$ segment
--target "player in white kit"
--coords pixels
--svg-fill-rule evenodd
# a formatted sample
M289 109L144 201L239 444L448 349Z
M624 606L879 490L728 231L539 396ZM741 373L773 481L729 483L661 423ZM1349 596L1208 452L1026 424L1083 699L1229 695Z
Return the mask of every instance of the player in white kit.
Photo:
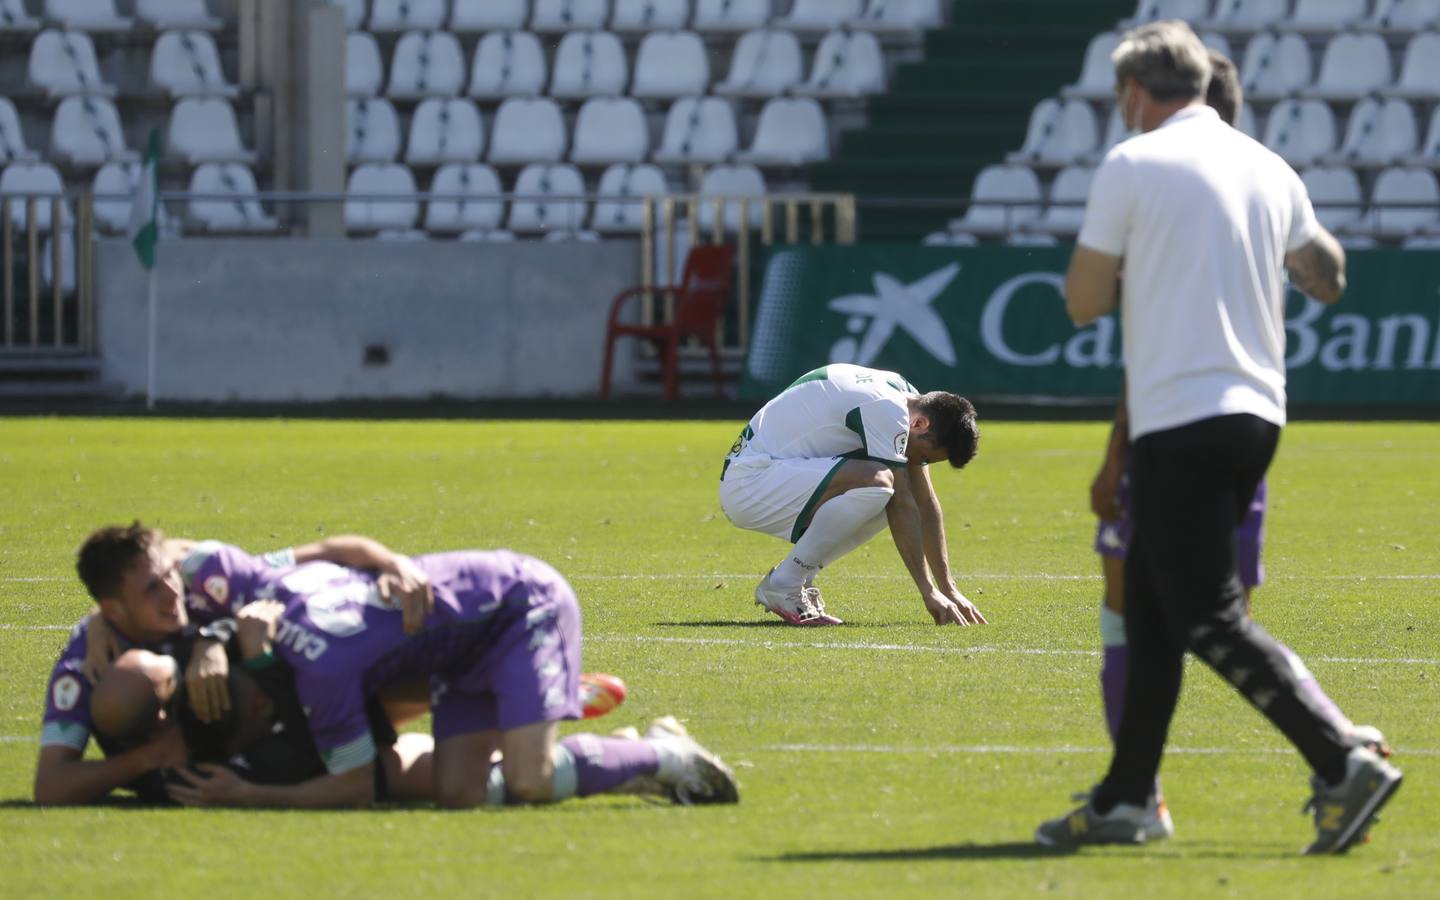
M962 396L938 391L923 394L897 373L846 364L833 364L807 373L770 401L746 425L724 461L719 496L724 513L735 525L793 542L794 549L762 579L755 592L756 603L795 625L835 625L842 621L827 613L814 580L819 571L889 527L902 559L935 623L966 625L986 620L958 589L950 572L941 505L932 486L927 464L944 460L959 469L975 456L979 436L972 404Z

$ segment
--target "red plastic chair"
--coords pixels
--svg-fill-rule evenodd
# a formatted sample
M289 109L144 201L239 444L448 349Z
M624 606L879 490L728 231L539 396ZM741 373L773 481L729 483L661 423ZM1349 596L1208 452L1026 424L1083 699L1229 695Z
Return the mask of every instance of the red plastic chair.
M693 336L708 348L717 395L723 397L724 389L716 340L717 328L731 292L734 249L724 245L706 245L691 249L686 260L681 284L669 287L632 287L618 294L612 304L608 322L600 394L602 398L609 398L615 340L623 336L633 336L651 342L661 354L664 380L664 397L668 402L679 397L678 354L681 341L687 336ZM648 293L662 294L668 291L675 295L675 315L670 321L651 325L628 324L620 321L621 309L629 299Z

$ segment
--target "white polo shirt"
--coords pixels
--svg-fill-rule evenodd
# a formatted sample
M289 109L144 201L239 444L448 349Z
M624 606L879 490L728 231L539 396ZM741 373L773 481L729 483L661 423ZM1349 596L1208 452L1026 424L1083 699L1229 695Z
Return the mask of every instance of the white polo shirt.
M1094 250L1123 258L1121 309L1131 439L1219 415L1249 413L1281 426L1285 423L1284 255L1311 242L1321 231L1303 183L1283 159L1237 129L1223 123L1212 108L1196 105L1180 110L1153 131L1132 138L1112 148L1095 174L1078 243Z

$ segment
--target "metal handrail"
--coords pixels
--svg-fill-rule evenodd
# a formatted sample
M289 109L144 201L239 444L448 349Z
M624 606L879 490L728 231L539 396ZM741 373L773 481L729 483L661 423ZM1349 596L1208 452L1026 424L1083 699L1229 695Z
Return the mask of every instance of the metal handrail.
M65 325L65 274L64 245L59 236L66 228L67 198L65 194L8 192L0 196L0 295L3 299L3 321L0 325L0 348L6 351L42 349L40 336L42 292L40 288L41 248L41 229L37 215L43 202L49 201L49 233L51 237L51 279L50 306L52 330L51 348L94 349L93 256L90 246L93 236L93 218L89 205L82 202L73 224L76 285L77 323L73 340L67 340ZM23 238L27 271L25 312L28 325L27 334L17 335L17 299L15 293L16 241ZM12 213L12 204L24 203L25 224L22 235L17 235Z

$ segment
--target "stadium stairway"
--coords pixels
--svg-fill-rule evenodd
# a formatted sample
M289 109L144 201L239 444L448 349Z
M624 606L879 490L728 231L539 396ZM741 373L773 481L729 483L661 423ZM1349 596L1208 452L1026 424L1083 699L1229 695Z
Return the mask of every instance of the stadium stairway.
M89 401L112 400L120 396L117 386L102 381L100 360L93 356L77 354L73 351L56 350L0 354L0 410L23 411L32 403L48 404L54 401Z
M902 63L886 92L870 100L866 127L844 134L833 161L816 166L811 179L814 189L851 191L859 195L861 240L916 242L964 211L957 203L938 208L901 208L884 202L893 199L968 198L977 172L1022 145L1032 107L1078 77L1088 40L1134 10L1135 0L957 0L950 25L925 34L923 61Z

